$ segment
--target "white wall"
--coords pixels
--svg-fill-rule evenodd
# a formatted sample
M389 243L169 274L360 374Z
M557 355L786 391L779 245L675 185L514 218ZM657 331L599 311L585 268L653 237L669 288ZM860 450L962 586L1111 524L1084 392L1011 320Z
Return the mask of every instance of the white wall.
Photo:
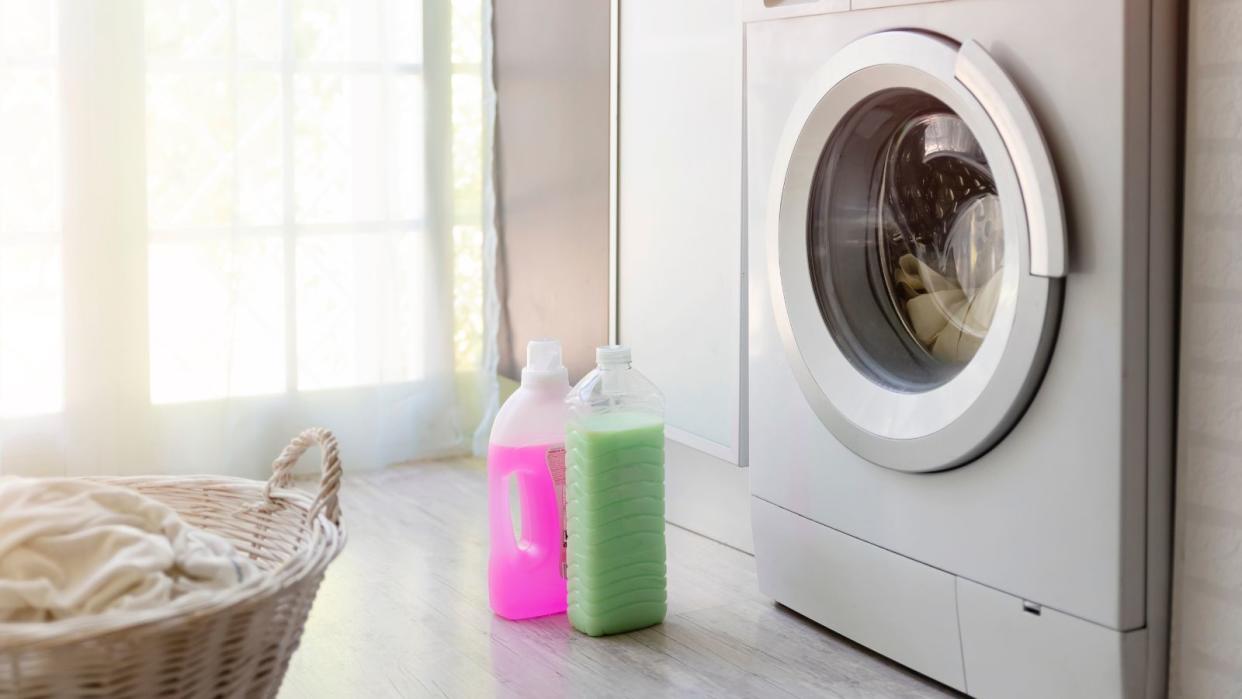
M618 253L619 257L618 332L620 341L633 347L635 364L663 390L667 400L667 423L670 437L734 464L744 464L741 454L742 239L741 235L742 129L741 27L732 2L719 0L629 0L620 4Z
M667 401L666 502L669 521L745 551L752 548L745 434L743 329L745 325L742 220L742 33L736 5L730 0L627 0L619 6L618 339L633 348L636 366L662 389Z
M1242 1L1191 0L1189 21L1185 214L1180 387L1181 391L1176 508L1173 618L1170 687L1171 697L1204 698L1242 695L1242 41Z

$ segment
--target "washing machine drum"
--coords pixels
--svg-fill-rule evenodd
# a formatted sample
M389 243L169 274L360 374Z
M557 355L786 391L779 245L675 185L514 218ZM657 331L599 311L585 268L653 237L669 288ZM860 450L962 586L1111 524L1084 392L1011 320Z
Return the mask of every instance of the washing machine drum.
M978 43L958 44L918 32L894 31L864 37L837 53L819 73L793 111L781 142L770 202L769 257L775 311L789 359L806 398L826 426L850 449L880 466L909 471L934 471L963 465L996 444L1021 417L1044 372L1055 334L1066 259L1064 220L1052 164L1036 122L1014 85Z

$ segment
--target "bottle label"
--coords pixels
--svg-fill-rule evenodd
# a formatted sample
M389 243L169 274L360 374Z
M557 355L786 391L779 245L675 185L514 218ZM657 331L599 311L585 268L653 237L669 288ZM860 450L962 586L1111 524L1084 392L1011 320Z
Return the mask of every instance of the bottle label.
M566 522L566 450L562 445L548 449L546 461L554 488L561 526L560 567L562 578L567 578L567 552L568 540Z

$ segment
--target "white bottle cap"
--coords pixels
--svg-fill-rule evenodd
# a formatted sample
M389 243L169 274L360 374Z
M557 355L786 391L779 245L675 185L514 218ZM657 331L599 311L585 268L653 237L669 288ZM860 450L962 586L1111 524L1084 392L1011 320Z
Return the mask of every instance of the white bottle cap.
M631 351L629 347L624 345L610 345L608 346L598 346L596 352L596 360L598 365L603 366L613 366L631 363Z
M567 383L568 379L567 369L563 365L561 344L556 339L540 338L529 342L527 348L527 365L522 371L522 384L554 381L560 383Z

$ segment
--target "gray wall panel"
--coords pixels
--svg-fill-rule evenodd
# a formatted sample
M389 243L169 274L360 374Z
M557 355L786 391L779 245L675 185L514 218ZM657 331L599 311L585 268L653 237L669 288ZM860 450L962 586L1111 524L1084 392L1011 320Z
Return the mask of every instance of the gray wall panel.
M497 153L500 235L499 286L504 305L504 324L501 336L501 374L516 378L525 360L526 341L544 335L561 339L573 381L594 366L594 347L608 340L609 73L610 3L573 0L542 0L538 2L495 2L496 79L498 96Z

